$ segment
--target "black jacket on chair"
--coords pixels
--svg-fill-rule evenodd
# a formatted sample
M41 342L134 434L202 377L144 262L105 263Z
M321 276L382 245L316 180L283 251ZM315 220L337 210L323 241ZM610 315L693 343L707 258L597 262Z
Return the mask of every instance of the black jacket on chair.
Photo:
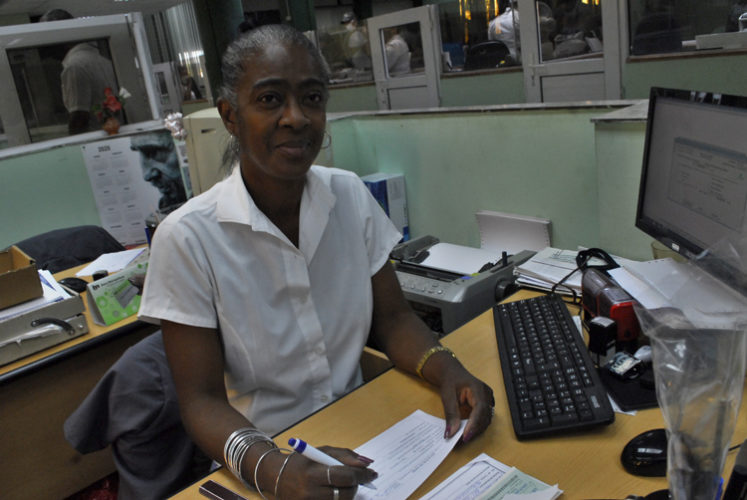
M121 251L126 249L110 233L100 226L90 225L84 225L54 230L34 236L16 243L18 247L35 260L38 269L44 269L54 273L90 262L94 260L103 254Z

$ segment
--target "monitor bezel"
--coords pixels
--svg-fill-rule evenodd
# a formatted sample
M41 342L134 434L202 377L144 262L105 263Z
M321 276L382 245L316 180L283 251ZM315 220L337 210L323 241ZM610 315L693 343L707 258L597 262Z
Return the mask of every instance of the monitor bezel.
M637 204L635 226L668 248L690 260L702 255L706 249L644 214L644 201L646 197L646 184L649 168L652 134L656 117L656 111L657 101L662 98L670 98L699 103L705 106L726 106L747 111L747 96L740 96L720 93L658 87L652 87L650 91L643 158ZM724 262L718 262L717 265L709 264L709 271L722 281L737 289L743 294L747 293L745 278L739 270Z

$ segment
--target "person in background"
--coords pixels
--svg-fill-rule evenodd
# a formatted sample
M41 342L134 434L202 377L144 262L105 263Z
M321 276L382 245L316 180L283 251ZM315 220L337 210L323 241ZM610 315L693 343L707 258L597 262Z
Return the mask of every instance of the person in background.
M179 65L178 68L179 75L182 88L182 100L186 101L202 99L202 95L196 82L192 76L188 72L187 68L183 65Z
M411 53L408 45L400 31L395 31L386 42L385 47L385 54L388 70L390 75L395 76L411 72Z
M741 31L747 28L747 0L734 0L729 9L725 26L725 32L734 32Z
M177 151L170 134L166 132L155 132L133 136L131 140L131 149L140 153L143 178L157 188L161 194L158 204L158 209L162 212L186 201L186 194L181 174Z
M345 55L347 62L355 68L362 70L371 68L371 59L369 54L368 41L368 37L363 27L359 26L357 18L353 12L346 12L342 17L341 22L345 27L346 31L345 42Z
M62 62L61 82L63 103L69 114L68 125L68 133L72 135L100 129L92 110L95 105L100 105L105 98L105 88L118 89L114 70L111 60L101 55L94 41L70 45ZM38 22L45 22L62 20L74 18L70 13L62 9L52 9L41 16Z
M518 55L520 48L519 25L519 13L517 8L518 0L510 0L504 11L489 23L488 34L488 39L500 41L504 43L509 50L509 52L514 61L520 61L520 56Z
M441 394L446 422L444 437L454 436L462 418L469 418L462 439L468 442L484 431L492 420L494 400L491 388L471 375L415 314L405 300L388 255L401 236L357 175L349 171L313 165L325 137L329 71L318 50L304 35L286 24L260 26L231 42L222 60L223 85L217 107L225 126L233 138L237 160L230 176L164 218L153 238L140 315L143 320L160 323L185 427L200 448L247 484L280 498L353 499L358 485L376 478L369 459L344 448L320 447L345 465L329 467L311 461L300 454L283 453L269 437L349 392L362 382L359 360L369 335L399 369L421 376Z

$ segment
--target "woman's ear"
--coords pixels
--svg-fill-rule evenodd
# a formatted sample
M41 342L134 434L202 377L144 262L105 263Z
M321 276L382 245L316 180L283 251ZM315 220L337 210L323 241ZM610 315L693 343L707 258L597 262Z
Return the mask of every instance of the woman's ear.
M237 126L236 113L230 103L223 98L219 98L217 102L217 108L225 127L229 132L232 136L237 136Z

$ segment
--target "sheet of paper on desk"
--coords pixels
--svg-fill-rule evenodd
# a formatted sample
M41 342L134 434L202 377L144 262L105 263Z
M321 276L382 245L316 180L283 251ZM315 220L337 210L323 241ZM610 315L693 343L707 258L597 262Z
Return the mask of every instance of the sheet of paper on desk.
M483 453L453 474L420 500L552 500L559 497L563 492L556 486L550 486L514 468L504 464Z
M501 252L490 250L457 245L446 243L438 243L428 248L428 256L421 263L422 265L433 268L458 273L464 275L471 275L477 273L488 262L494 263L501 259Z
M76 276L89 276L98 271L105 270L109 273L113 273L122 270L148 250L145 248L136 248L117 252L103 254L81 270L76 273Z
M429 415L419 409L412 414L356 449L356 452L374 460L372 467L379 475L373 483L377 490L359 487L354 500L404 500L417 489L438 466L458 442L464 430L466 420L463 421L459 430L452 438L445 440L443 436L446 424L445 420Z
M697 327L706 328L729 328L733 326L735 317L740 317L747 306L747 299L695 265L677 262L670 258L665 258L641 262L628 262L623 265L639 282L645 284L641 288L648 287L646 297L654 296L659 298L659 303L643 303L637 294L621 284L626 290L649 309L670 305L681 310L691 323Z

